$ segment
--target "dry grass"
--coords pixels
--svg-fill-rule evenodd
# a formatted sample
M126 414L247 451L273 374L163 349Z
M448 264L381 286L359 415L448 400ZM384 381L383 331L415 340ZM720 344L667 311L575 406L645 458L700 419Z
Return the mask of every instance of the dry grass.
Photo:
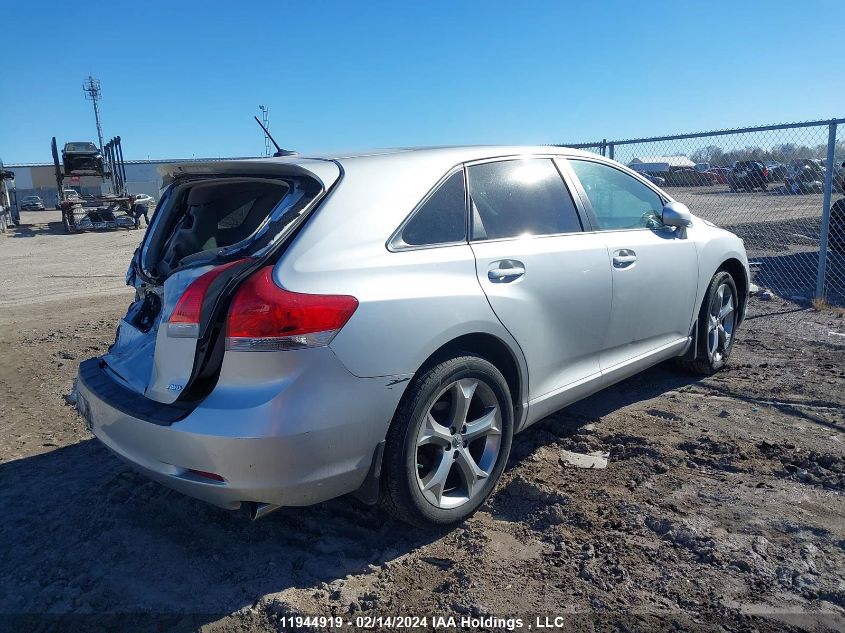
M821 312L827 310L831 311L839 318L845 317L845 308L829 304L824 298L816 298L812 300L812 306L816 311Z

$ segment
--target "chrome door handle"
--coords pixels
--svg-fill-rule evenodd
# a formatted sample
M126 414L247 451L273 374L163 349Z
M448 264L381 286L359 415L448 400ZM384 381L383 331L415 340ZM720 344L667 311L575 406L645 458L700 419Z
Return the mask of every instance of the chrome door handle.
M613 259L613 265L617 268L626 268L632 265L637 259L636 253L632 250L628 249L621 249L614 252Z
M488 279L494 282L508 282L513 281L525 275L525 267L521 262L513 261L501 261L494 263L494 267L488 271Z
M524 275L525 271L523 267L513 267L511 268L500 268L491 270L488 274L492 278L501 279L507 277L513 276Z

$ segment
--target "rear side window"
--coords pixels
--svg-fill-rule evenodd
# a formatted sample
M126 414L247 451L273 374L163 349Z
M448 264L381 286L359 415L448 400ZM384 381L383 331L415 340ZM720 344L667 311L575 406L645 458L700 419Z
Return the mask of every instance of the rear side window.
M401 233L401 238L404 243L411 246L444 244L466 241L466 198L463 171L459 170L450 176L427 198L408 222Z
M473 228L472 235L474 240L496 239L536 235L546 235L575 232L580 232L582 228L574 203L561 177L551 159L517 159L476 165L468 167L469 190L473 212Z
M599 230L617 230L643 228L656 228L662 225L662 216L663 202L660 196L637 179L613 167L596 162L570 159L569 163L579 179L592 207Z

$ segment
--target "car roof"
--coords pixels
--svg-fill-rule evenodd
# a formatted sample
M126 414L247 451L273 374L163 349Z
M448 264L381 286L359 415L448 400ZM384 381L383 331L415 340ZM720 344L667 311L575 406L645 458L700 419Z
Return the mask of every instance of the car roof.
M546 154L596 156L596 154L566 147L551 145L476 145L472 146L439 146L387 148L362 151L344 151L314 154L302 154L301 158L325 159L342 161L356 159L364 159L389 156L400 158L414 159L421 158L427 159L436 157L456 162L465 162L503 156L510 156L524 154Z
M245 170L250 171L266 166L281 173L290 170L291 174L305 170L330 183L339 175L335 163L348 172L353 169L359 173L368 172L367 177L386 169L417 173L422 180L428 177L437 178L456 165L482 159L531 155L546 155L580 157L589 157L600 160L607 160L596 154L556 145L488 145L476 146L407 147L348 152L306 153L270 158L242 159L227 161L176 162L159 166L159 172L165 181L184 175L208 173L238 173Z
M473 146L402 147L351 152L334 152L318 154L298 154L293 156L263 159L264 160L292 164L308 169L313 169L316 163L330 161L339 163L344 170L396 169L402 171L414 171L424 178L428 176L438 177L456 165L477 160L532 155L545 155L579 157L588 157L600 160L607 160L597 154L556 145L481 145Z

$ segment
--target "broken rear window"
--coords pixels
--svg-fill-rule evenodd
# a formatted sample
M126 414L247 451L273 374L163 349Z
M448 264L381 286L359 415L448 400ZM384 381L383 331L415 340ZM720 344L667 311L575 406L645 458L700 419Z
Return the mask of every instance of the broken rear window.
M228 178L208 178L176 185L167 205L162 207L162 219L153 221L146 251L144 268L159 278L166 277L174 270L182 266L224 261L234 256L257 255L281 236L320 191L320 184L308 178L277 179L232 177Z

